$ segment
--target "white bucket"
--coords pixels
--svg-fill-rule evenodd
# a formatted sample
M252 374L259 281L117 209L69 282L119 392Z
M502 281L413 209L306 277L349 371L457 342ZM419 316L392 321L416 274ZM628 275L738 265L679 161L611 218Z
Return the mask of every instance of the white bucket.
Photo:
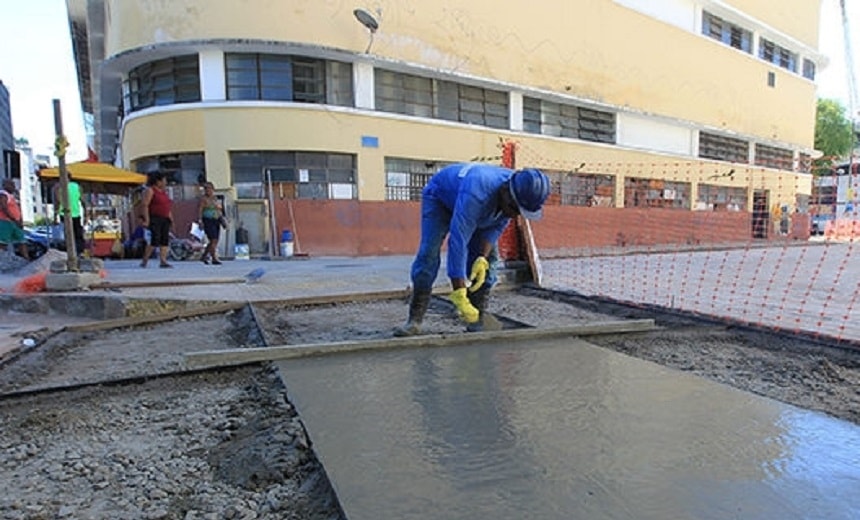
M293 256L294 252L294 244L291 240L287 242L280 242L280 255L283 257L289 257Z
M235 260L249 260L250 258L249 248L248 244L236 244L235 247Z

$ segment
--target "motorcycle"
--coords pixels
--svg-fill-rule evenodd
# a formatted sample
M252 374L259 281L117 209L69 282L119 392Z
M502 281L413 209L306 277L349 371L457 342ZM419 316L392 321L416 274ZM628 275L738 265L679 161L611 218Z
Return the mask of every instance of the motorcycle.
M191 260L199 260L203 255L206 250L208 242L204 234L197 232L197 225L194 223L189 237L185 238L178 237L172 233L170 235L168 254L169 259L174 261Z

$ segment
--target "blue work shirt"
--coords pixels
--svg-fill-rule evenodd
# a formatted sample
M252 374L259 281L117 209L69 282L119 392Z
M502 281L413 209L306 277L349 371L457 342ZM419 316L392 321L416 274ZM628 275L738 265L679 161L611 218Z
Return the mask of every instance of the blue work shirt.
M497 241L510 219L502 213L498 205L498 191L513 175L513 170L491 165L471 163L449 165L433 175L421 195L442 204L449 211L451 216L449 224L447 273L450 278L467 278L467 261L470 240L477 238L495 245Z

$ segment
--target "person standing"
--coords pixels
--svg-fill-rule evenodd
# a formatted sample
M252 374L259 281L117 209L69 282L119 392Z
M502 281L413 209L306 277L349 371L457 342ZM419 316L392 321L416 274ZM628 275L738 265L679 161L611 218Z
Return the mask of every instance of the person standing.
M140 265L145 268L155 248L159 248L160 268L172 268L173 266L167 262L169 250L170 233L173 226L172 201L166 190L167 181L165 172L154 172L148 180L148 186L143 195L142 208L143 224L149 228L151 237L150 243L146 245L143 258Z
M13 179L8 178L3 180L0 192L0 243L6 248L13 247L16 243L18 246L18 255L29 260L29 254L23 231L22 213L18 202L14 194L18 190Z
M221 265L221 261L217 258L217 247L220 237L221 225L225 222L222 203L215 194L215 189L213 183L209 182L204 182L204 194L201 196L198 208L198 221L205 233L208 240L208 243L201 260L208 265L210 257L212 265Z
M77 255L82 255L86 246L84 236L83 217L85 213L85 207L82 197L82 191L80 185L75 181L69 180L67 185L69 206L69 218L71 218L76 251ZM60 222L65 220L65 203L60 196L60 182L54 186L53 193L54 199L57 205L57 214L60 218Z
M449 165L438 171L423 189L421 207L421 240L410 272L413 288L407 323L394 329L394 336L410 336L418 334L429 304L433 285L440 266L440 253L443 241L448 235L447 273L453 288L450 298L462 320L468 324L467 331L481 331L490 290L496 281L497 241L510 219L519 215L529 219L541 218L542 207L550 192L550 182L547 176L537 169L524 169L516 171L497 166L473 163ZM467 289L467 266L471 266L469 277L472 283Z

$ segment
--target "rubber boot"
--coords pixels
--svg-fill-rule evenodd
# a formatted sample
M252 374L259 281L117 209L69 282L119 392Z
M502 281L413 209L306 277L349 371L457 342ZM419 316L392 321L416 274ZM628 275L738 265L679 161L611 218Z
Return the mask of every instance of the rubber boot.
M473 293L469 293L468 296L470 302L479 312L479 319L476 323L468 324L467 327L467 332L480 332L484 330L486 309L488 302L490 289L487 287L483 287Z
M430 302L431 290L414 290L412 296L410 303L408 321L403 325L394 328L394 336L399 337L412 336L420 334L422 323Z

